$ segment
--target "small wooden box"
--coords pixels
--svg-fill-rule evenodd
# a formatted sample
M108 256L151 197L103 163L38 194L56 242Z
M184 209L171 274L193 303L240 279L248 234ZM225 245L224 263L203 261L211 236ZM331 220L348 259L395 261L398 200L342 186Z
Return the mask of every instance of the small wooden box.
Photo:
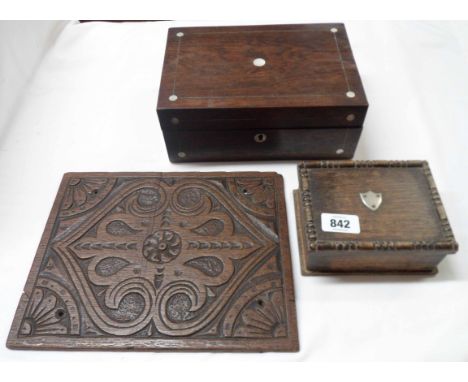
M175 28L169 29L157 109L170 160L174 162L222 160L311 159L326 158L352 158L358 142L368 105L359 74L352 53L344 24L307 24L303 25L283 25Z
M448 254L454 254L458 248L434 181L427 163L422 161L312 161L298 165L299 189L295 191L296 212L302 271L304 275L340 273L435 273L439 262Z

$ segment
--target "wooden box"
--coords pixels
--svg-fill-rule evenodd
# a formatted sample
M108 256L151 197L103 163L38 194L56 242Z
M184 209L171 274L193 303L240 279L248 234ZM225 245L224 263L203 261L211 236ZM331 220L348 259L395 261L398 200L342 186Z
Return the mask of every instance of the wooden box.
M304 25L283 25L175 28L169 29L157 109L170 160L174 162L224 160L310 159L331 158L351 158L358 143L368 104L343 24L308 24Z
M454 254L458 248L427 162L421 161L311 161L298 165L299 189L295 191L296 212L302 271L303 275L339 273L435 273L439 262L448 254Z

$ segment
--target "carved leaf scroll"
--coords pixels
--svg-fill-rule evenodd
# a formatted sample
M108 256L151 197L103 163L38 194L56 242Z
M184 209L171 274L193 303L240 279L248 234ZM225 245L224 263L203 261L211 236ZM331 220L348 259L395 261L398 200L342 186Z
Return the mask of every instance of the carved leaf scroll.
M192 231L200 235L205 236L216 236L223 232L224 228L224 224L222 220L216 219L211 219L196 228L195 227Z
M223 270L223 262L217 258L212 256L204 256L195 258L186 262L185 265L195 268L207 275L213 277L219 275Z

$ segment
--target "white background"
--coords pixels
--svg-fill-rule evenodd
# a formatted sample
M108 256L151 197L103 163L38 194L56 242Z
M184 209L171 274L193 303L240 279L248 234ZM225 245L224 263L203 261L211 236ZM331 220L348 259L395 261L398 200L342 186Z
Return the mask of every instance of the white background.
M184 362L190 360L274 360L468 360L468 260L466 252L468 237L466 226L468 207L467 189L468 109L468 23L418 22L345 22L370 105L363 133L354 159L427 159L430 165L460 247L459 253L446 259L441 265L437 276L430 278L398 277L335 277L307 278L300 275L292 192L297 187L296 166L294 162L171 164L168 160L155 109L165 45L167 27L177 25L242 24L259 23L253 20L249 22L111 23L67 24L61 33L62 23L23 25L19 33L17 26L0 24L0 69L1 97L9 101L0 103L0 295L2 310L0 317L0 340L4 343L62 174L71 171L277 171L284 176L297 306L301 352L289 354L262 354L51 352L11 351L0 345L0 360L68 361L143 360ZM22 63L28 80L6 84ZM24 38L14 44L6 44L19 35ZM20 58L12 64L11 53Z

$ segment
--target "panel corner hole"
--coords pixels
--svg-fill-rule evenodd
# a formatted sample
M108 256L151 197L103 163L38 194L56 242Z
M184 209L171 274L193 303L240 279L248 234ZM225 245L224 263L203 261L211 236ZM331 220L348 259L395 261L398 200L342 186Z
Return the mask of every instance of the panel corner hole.
M262 143L266 141L267 139L267 135L263 133L258 133L260 134L256 134L254 137L255 142L260 143Z
M184 158L186 157L186 153L182 151L181 152L177 152L179 153L177 154L179 158Z
M65 313L64 309L60 308L56 310L55 314L56 318L60 320L61 319L65 317Z
M346 96L349 98L354 98L355 96L355 92L351 91L347 91L349 92L346 92Z
M351 122L355 120L355 115L353 114L349 114L346 116L346 120L349 122Z
M177 100L178 99L177 95L173 94L169 96L169 100L173 102Z
M183 32L179 32L175 35L178 37L183 37L184 35L184 33Z
M176 125L178 125L180 121L179 120L177 117L172 117L171 120L171 124Z
M259 57L257 58L256 58L252 61L254 66L261 67L262 67L266 64L266 60L263 58Z
M336 154L340 155L344 153L344 150L341 148L340 148L336 150Z
M338 29L334 27L335 28L331 28L330 31L333 33L337 33L338 31Z

